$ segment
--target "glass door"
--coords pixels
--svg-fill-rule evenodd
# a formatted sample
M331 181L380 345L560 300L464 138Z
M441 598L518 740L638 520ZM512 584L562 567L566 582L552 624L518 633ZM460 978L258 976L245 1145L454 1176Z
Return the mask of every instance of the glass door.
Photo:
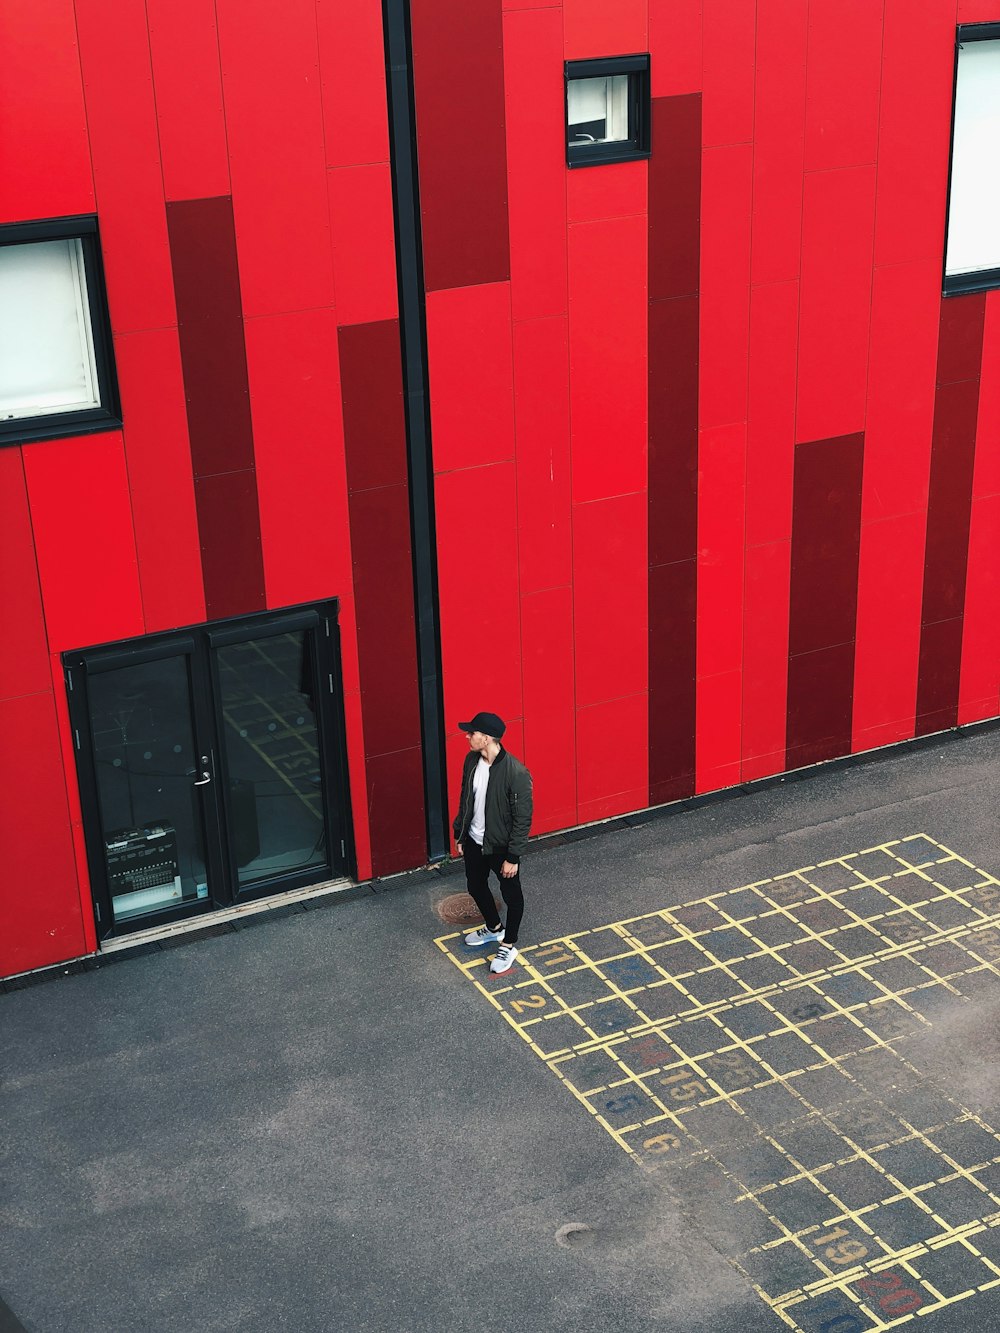
M311 884L346 873L348 813L343 752L335 606L249 617L65 656L97 925L101 937L227 906L239 900Z

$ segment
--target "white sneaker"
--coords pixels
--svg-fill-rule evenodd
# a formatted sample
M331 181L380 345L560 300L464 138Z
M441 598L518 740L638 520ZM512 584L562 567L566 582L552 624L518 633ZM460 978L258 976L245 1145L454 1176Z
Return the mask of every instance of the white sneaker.
M465 945L474 948L490 943L502 941L504 937L504 931L502 926L495 931L491 930L485 924L477 930L465 936Z
M496 975L505 973L511 970L518 955L518 949L512 944L502 944L490 965L490 972Z

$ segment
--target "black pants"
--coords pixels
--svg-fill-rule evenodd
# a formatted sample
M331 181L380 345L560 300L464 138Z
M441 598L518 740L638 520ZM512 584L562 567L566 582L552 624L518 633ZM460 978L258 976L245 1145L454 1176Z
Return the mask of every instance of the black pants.
M505 853L497 853L487 856L471 836L467 836L463 848L467 884L468 890L491 930L499 929L499 917L489 884L489 877L491 869L499 880L503 899L507 907L507 919L504 929L504 942L510 944L516 943L524 906L522 889L519 871L513 877L503 878L501 868L506 858Z

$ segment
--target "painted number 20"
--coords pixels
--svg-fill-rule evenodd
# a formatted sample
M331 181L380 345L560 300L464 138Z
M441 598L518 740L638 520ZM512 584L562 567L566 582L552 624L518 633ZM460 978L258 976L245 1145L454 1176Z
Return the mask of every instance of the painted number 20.
M905 1286L899 1274L894 1272L885 1272L862 1279L857 1285L859 1290L870 1296L877 1298L880 1309L893 1317L911 1313L923 1305L923 1299L919 1292Z

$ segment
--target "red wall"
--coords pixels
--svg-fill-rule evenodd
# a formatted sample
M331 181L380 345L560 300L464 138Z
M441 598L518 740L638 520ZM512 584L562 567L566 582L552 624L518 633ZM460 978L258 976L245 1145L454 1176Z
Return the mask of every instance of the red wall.
M540 833L1000 713L1000 295L940 297L956 23L1000 18L980 0L741 0L411 0L447 741L452 783L465 745L456 722L478 708L499 710L535 777ZM22 129L6 146L0 222L96 211L100 221L125 431L0 450L4 620L12 649L0 666L8 752L1 796L0 975L59 960L95 947L59 657L63 650L265 607L340 597L350 774L360 877L418 865L426 856L389 148L380 0L173 0L107 9L96 0L15 1L0 12L0 45L13 54L0 85L0 117ZM562 61L642 51L651 52L653 152L650 161L566 170Z

